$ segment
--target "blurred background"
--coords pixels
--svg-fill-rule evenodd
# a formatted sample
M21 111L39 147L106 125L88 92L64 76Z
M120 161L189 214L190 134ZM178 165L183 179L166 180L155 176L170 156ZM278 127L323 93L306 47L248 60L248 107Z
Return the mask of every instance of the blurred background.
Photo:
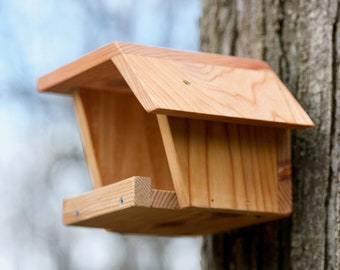
M71 0L67 1L57 0L14 0L8 1L0 0L0 179L0 269L64 269L134 269L170 269L187 270L200 268L201 237L177 238L135 236L125 236L100 230L62 226L62 200L79 194L91 189L91 182L70 97L50 94L38 94L36 90L37 78L79 57L112 41L122 41L189 50L198 50L199 46L198 22L200 14L200 0L133 0L115 1L105 0L89 1Z

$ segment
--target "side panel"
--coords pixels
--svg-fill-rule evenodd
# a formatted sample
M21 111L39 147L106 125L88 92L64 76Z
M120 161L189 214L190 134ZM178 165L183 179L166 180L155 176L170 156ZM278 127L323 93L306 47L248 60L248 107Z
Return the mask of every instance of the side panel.
M110 184L132 176L143 176L152 178L152 188L166 190L174 190L157 120L155 115L147 114L132 94L122 93L116 93L108 91L102 91L82 89L75 92L73 96L82 136L85 153L90 169L93 180L93 184L95 188Z
M240 210L244 211L289 214L291 207L290 145L288 130L282 129L231 124L209 121L168 117L168 121L173 138L176 158L176 166L181 169L181 184L175 185L176 191L186 187L190 206L208 208ZM170 169L173 165L169 160Z

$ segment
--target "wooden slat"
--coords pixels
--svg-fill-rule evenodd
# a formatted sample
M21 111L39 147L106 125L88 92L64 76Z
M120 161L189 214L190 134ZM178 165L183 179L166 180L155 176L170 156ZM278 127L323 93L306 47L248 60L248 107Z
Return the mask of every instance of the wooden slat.
M300 128L314 125L311 120L291 94L267 64L262 61L210 54L187 52L122 43L113 43L81 58L39 79L38 90L69 93L80 87L101 90L109 90L113 92L133 92L136 97L147 112L190 118L279 127Z
M81 133L83 146L87 162L91 176L92 183L95 188L102 186L102 179L99 167L98 161L91 131L91 123L89 122L86 110L86 104L84 104L85 101L80 94L79 90L73 92L73 102L77 118Z
M208 177L207 154L206 122L201 120L192 121L188 120L188 131L187 143L185 151L187 152L188 166L188 181L190 188L190 204L199 207L205 207L210 205L209 179Z
M214 122L209 122L207 128L207 136L209 139L207 142L207 156L209 157L207 161L208 171L210 198L210 203L211 207L222 208L227 205L231 207L236 207L236 199L234 195L234 176L232 163L230 157L231 155L229 143L230 144L226 127L224 123Z
M237 128L238 130L238 135L240 147L239 150L242 164L238 166L242 168L244 190L246 195L245 197L245 201L242 202L248 210L255 211L259 208L261 204L262 198L260 194L256 193L256 185L261 184L261 180L256 175L258 163L255 168L254 163L254 159L259 159L259 154L252 151L253 143L257 144L255 139L255 142L251 141L251 133L254 128L250 128L246 126L239 125ZM272 181L276 179L270 180Z
M279 212L285 214L290 214L292 211L292 177L291 154L291 136L290 131L286 129L282 129L277 131L277 135L278 153L277 152L278 158L278 196L277 198L278 202Z
M278 180L277 169L277 150L278 146L275 139L276 137L275 129L270 129L258 128L255 129L256 143L256 152L262 154L258 155L259 167L258 165L261 182L261 190L263 197L264 206L264 210L270 212L274 212L278 211L277 198L277 184Z
M260 138L256 134L256 130L257 129L253 128L252 129L248 129L248 131L242 133L246 133L248 137L249 141L249 143L244 151L250 153L249 155L251 158L251 172L253 183L253 188L255 191L253 197L256 193L256 198L250 199L249 207L254 207L258 209L265 209L264 197L263 192L263 188L262 186L263 182L261 176L261 169L262 159L258 151L259 151L257 147L258 141ZM248 155L245 152L244 155Z
M198 120L169 117L168 121L174 144L169 148L168 142L164 141L165 147L169 149L166 153L174 156L169 163L173 178L181 174L181 178L174 181L175 190L181 193L177 194L181 208L189 206L240 210L249 211L263 211L273 213L281 213L278 186L278 171L282 167L280 159L284 158L289 163L290 157L284 149L290 147L287 140L277 139L282 137L281 133L287 130L264 127L246 126L213 122ZM181 205L181 196L189 196L189 205ZM289 196L283 190L281 196ZM280 183L282 190L285 183ZM290 174L286 179L289 181ZM180 187L189 187L183 189Z
M129 177L133 175L141 175L151 177L155 179L152 184L153 188L165 190L174 190L169 168L156 117L145 112L133 95L129 94L116 93L108 91L100 91L85 89L79 89L74 96L75 102L75 107L79 122L86 156L92 176L94 188L97 188Z
M240 142L239 131L239 127L236 125L229 125L225 128L227 128L229 141L230 155L229 157L231 161L232 165L233 174L234 190L233 190L236 203L235 209L247 209L248 205L247 203L248 199L247 195L244 171L244 162L243 158L241 154L242 148L242 142ZM247 168L248 171L252 168Z
M157 115L157 118L160 129L163 142L169 166L170 170L175 191L176 191L178 200L180 207L186 207L190 205L190 198L188 178L187 176L188 172L187 161L185 153L180 150L184 149L185 152L187 148L182 148L181 145L186 146L186 137L181 135L180 131L185 132L185 130L181 129L174 133L171 131L167 116ZM176 139L176 145L174 144Z

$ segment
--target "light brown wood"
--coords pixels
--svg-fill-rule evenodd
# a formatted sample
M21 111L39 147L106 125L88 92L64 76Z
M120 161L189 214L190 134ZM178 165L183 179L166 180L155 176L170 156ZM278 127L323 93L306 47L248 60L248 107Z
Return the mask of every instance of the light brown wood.
M259 223L279 218L279 216L271 214L266 214L259 212L225 211L217 211L213 209L198 208L192 207L181 209L178 208L175 193L170 191L152 190L150 179L141 177L131 177L131 178L94 190L76 197L64 200L63 214L64 224L90 227L103 228L112 231L124 233L164 235L190 235L203 234L228 230L233 228L246 226L250 224Z
M92 53L41 78L38 84L39 90L69 93L80 87L117 92L132 92L147 112L190 118L196 118L236 123L295 128L311 126L314 124L294 98L267 64L262 61L201 53L186 52L122 43L113 43Z
M311 121L290 93L271 70L253 70L233 68L211 64L185 63L157 58L129 55L114 58L113 61L126 79L132 90L140 101L146 111L156 113L184 117L215 120L237 123L262 125L299 127L301 125L312 125Z
M89 169L91 176L92 183L95 188L102 186L102 178L100 172L97 155L96 154L96 150L93 143L93 137L91 131L91 124L89 121L86 110L86 106L84 103L85 100L82 97L79 90L73 92L73 102L78 122L82 138L83 147L85 154L86 159Z
M132 206L141 206L150 207L152 203L152 197L151 182L150 178L136 177L132 177L114 184L106 186L105 188L99 188L83 194L71 199L65 200L63 208L65 213L63 215L65 224L70 224L89 219L95 216L102 216L114 211L131 207Z
M163 136L163 140L180 206L181 208L192 206L196 207L220 209L228 209L286 214L291 212L291 194L289 182L290 154L289 134L287 130L264 127L247 126L214 122L201 120L187 119L172 117L167 118L163 116L158 118Z
M293 199L292 190L292 176L291 153L291 147L287 147L287 145L291 145L291 134L289 130L281 130L281 132L278 132L276 137L277 141L278 149L278 196L277 198L279 202L279 211L284 214L288 214L292 213L292 203Z
M111 62L111 58L123 55L133 55L137 56L159 58L171 60L198 63L208 64L212 62L218 65L225 65L236 68L253 69L270 69L269 65L260 60L252 60L239 57L229 56L207 53L182 51L165 48L146 46L121 42L112 42L112 43L85 55L77 60L45 75L38 80L38 90L43 91L49 91L61 93L70 93L72 90L82 86L102 88L116 90L115 85L120 84L123 80L117 69ZM103 84L98 85L95 81L99 81Z
M185 158L183 161L183 157L187 154L179 151L185 148L175 147L174 137L178 134L171 131L167 116L157 115L157 119L159 124L167 158L175 190L176 190L178 200L181 207L186 207L190 205L190 197L189 184L186 180L187 168L189 167L182 167L186 165L185 163ZM179 140L184 136L180 136L176 141L177 144L184 144L187 142Z
M157 121L156 116L151 114L146 113L132 94L125 94L106 91L100 91L85 89L76 90L74 97L75 101L75 107L79 122L87 161L91 172L94 187L97 188L135 175L139 175L153 178L153 188L165 190L174 190L168 164Z
M292 210L290 128L301 128L313 125L310 119L268 65L261 61L209 54L186 52L122 43L113 43L43 77L39 81L39 90L72 94L81 132L86 157L92 176L94 191L64 201L64 224L97 227L124 233L141 233L167 235L200 234L218 232L280 218L289 215Z
M151 207L156 208L174 209L173 210L179 209L179 207L176 192L174 191L168 191L152 189L152 197L151 201L152 201Z

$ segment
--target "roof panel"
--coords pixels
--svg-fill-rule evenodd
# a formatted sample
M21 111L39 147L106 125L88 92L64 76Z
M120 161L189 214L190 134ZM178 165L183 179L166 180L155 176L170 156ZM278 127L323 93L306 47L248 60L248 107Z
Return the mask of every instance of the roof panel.
M246 124L259 124L279 127L298 128L312 126L313 123L289 91L266 63L262 61L214 54L187 52L123 43L113 43L103 48L85 56L74 62L41 78L39 82L39 89L45 91L67 92L76 87L94 85L100 87L104 85L110 85L112 91L117 91L115 84L122 84L124 79L147 112L192 118L212 119L220 121L235 122ZM97 79L101 83L94 83ZM91 77L90 81L85 78Z

